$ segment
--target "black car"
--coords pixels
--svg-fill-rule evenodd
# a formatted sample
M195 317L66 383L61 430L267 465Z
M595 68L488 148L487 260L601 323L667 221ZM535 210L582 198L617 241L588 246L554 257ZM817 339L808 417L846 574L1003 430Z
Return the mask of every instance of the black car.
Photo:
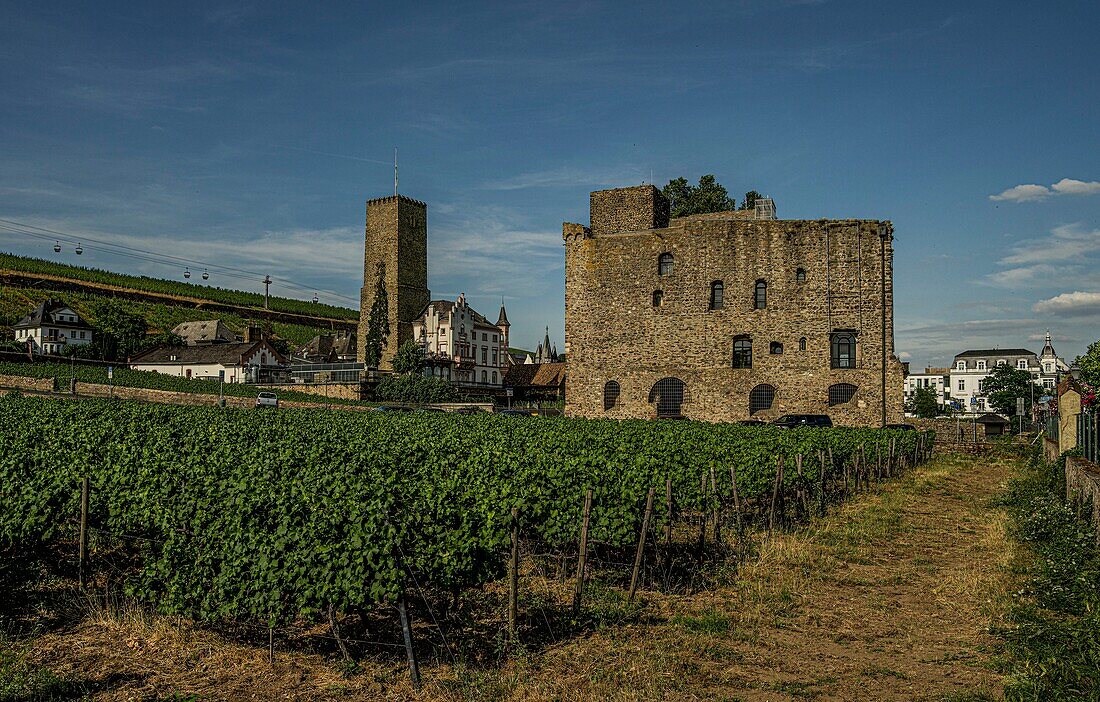
M885 425L885 429L904 430L908 431L917 429L914 425L906 423L891 423Z
M827 415L817 414L792 414L788 415L784 415L772 422L774 426L781 428L810 427L815 427L820 428L833 426L831 419Z
M501 409L494 412L496 415L523 417L531 417L532 415L531 410L515 409Z
M759 427L766 426L769 424L763 420L757 419L748 419L744 420L740 420L734 423L741 426L750 426Z

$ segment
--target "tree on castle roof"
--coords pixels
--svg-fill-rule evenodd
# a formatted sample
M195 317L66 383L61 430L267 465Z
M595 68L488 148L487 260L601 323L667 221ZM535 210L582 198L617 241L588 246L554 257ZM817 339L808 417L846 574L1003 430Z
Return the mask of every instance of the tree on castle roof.
M374 297L368 319L367 332L365 342L365 365L369 368L377 368L381 361L383 350L390 332L388 306L388 296L385 284L385 263L380 261L377 266L377 279Z
M672 217L727 211L736 209L736 199L730 197L726 188L718 183L713 173L700 177L698 186L689 184L685 178L676 178L671 181L661 190L670 203L670 212Z
M745 197L739 209L742 210L750 210L755 208L755 203L757 199L761 199L765 196L754 190L750 190L745 195Z

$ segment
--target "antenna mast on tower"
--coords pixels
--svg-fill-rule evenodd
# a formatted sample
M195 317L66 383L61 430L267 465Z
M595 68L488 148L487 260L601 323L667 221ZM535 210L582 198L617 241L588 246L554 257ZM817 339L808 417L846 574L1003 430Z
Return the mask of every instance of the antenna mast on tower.
M398 151L396 145L394 148L394 195L397 196L398 194Z

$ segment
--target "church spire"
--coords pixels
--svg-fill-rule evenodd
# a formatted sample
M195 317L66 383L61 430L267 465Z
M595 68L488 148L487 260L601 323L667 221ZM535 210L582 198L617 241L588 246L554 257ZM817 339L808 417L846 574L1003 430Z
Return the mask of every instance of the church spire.
M502 327L506 327L510 326L506 313L504 301L502 296L502 301L497 321L495 326Z

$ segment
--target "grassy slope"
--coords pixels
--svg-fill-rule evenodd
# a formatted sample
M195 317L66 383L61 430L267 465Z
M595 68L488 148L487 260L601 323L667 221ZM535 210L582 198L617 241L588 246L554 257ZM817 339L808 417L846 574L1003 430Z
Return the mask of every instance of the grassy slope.
M56 292L40 288L20 288L9 286L0 286L0 325L9 326L27 314L39 303L50 297L62 299L84 318L94 325L95 321L92 307L96 301L104 298L84 293ZM242 333L248 325L248 320L236 314L128 300L118 300L126 309L145 318L152 333L171 329L182 322L212 319L221 319L233 332ZM271 326L272 332L294 344L304 344L317 334L327 330L308 326L275 322Z
M599 576L589 585L583 616L574 624L553 615L567 609L572 587L537 561L524 562L520 599L528 648L503 657L498 634L507 604L503 583L471 595L464 605L464 636L451 639L455 658L446 653L426 611L416 605L422 649L425 689L416 692L408 685L395 621L373 621L366 638L387 642L387 647L351 645L359 664L343 667L326 631L281 632L274 666L266 661L266 632L227 636L116 603L102 606L71 593L59 608L68 625L34 637L22 655L27 664L84 686L95 700L127 699L141 689L219 699L247 698L260 689L265 697L329 700L658 699L786 700L799 699L992 699L999 694L1000 679L989 667L996 641L988 634L990 621L999 621L1009 588L1005 571L1015 552L1006 534L1006 512L990 502L1016 464L941 457L878 492L865 494L797 532L752 540L751 556L738 573L720 563L707 566L694 594L661 594L649 587L632 606L619 585ZM100 683L112 674L118 682L109 691Z

